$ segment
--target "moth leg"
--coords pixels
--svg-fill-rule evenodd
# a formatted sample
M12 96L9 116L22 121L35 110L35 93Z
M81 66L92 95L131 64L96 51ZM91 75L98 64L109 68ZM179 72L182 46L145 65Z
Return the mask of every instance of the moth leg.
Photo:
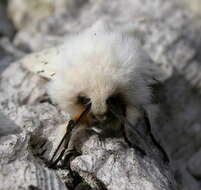
M70 170L69 162L74 158L77 156L79 156L81 153L81 149L84 143L89 137L89 129L82 125L78 125L71 131L69 131L70 133L66 136L67 138L63 144L60 151L58 151L57 155L53 161L53 163L50 163L50 167L52 165L57 168L68 169ZM58 134L64 136L64 134L68 133L67 129L63 128L64 129L60 129ZM61 138L59 138L59 142L56 144L60 144L61 140ZM55 163L58 162L59 164ZM62 153L63 150L63 155ZM57 159L58 161L56 161ZM58 159L59 157L59 160Z
M147 155L146 154L145 150L144 150L139 146L130 141L127 135L126 128L125 130L125 125L122 125L122 129L123 137L125 141L128 145L129 147L134 149L138 152L143 156Z
M44 137L40 135L36 132L36 134L33 133L30 138L29 145L31 150L33 154L33 155L38 157L41 158L45 157L46 152L48 154L50 150L50 149L52 146L51 142L50 142Z
M82 124L78 126L72 130L72 132L69 142L68 146L68 150L76 150L76 151L81 153L82 145L83 147L84 142L86 142L93 133L93 131L86 125Z

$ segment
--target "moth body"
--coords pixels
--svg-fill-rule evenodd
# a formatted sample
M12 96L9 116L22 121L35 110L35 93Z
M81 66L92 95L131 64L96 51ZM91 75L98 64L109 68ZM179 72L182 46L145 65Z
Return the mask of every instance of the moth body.
M149 57L143 49L137 39L132 35L125 32L117 31L113 31L103 22L99 21L89 28L84 31L67 38L62 45L54 48L30 55L23 60L23 66L32 71L49 80L47 84L47 91L53 102L57 103L60 108L74 116L81 113L87 104L91 102L91 110L86 120L86 124L92 126L100 122L104 127L108 123L115 128L116 121L108 109L108 101L112 101L118 103L125 116L131 123L135 123L136 119L139 115L138 107L145 106L150 103L151 95L149 85L155 82L156 79L161 81L161 74L158 69L154 66Z

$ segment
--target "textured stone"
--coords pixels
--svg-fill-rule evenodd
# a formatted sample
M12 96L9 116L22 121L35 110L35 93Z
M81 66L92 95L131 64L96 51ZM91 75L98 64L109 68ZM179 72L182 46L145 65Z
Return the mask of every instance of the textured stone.
M68 6L61 6L60 1L55 5L54 14L49 13L43 18L31 13L30 7L26 5L26 9L17 13L23 16L30 11L32 17L26 17L35 20L34 22L30 21L23 25L24 21L19 19L19 30L14 40L14 44L18 47L23 47L28 50L39 50L59 43L71 33L80 31L90 25L98 19L104 17L113 28L127 30L139 36L142 40L144 46L151 58L165 70L169 78L158 90L156 98L160 105L160 109L157 121L157 125L154 125L153 130L171 157L174 170L177 181L180 185L180 189L200 190L201 183L187 169L188 162L200 148L201 144L201 122L200 118L201 108L200 91L201 81L200 68L201 26L200 18L195 16L200 10L199 0L194 0L190 1L184 0L177 1L159 0L150 1L126 0L118 0L104 1L100 0L94 1L65 1L64 4L68 2ZM4 93L0 98L3 103L1 108L6 115L15 120L17 124L23 125L24 119L21 114L29 115L31 109L23 104L27 103L26 98L28 98L28 103L36 102L37 93L42 90L34 90L34 94L30 100L28 95L32 87L28 81L23 84L28 88L23 93L19 93L11 88L6 82L2 82L1 93ZM25 77L23 73L17 66L13 66L13 73L18 73L20 77ZM3 77L11 84L15 82L5 72ZM41 125L32 111L31 113L35 117L33 120L34 126ZM13 22L18 25L17 17L12 16ZM184 1L188 4L185 10L183 5ZM32 126L28 120L29 127L31 132ZM83 167L80 166L77 170L82 171ZM16 0L10 0L11 3L15 4ZM5 59L12 57L12 53ZM15 105L21 108L16 109Z
M7 16L6 10L6 6L1 0L0 5L0 37L2 36L13 37L15 33L15 29L11 21Z
M40 102L46 93L44 87L45 81L21 68L20 61L11 65L2 75L0 95L0 109L1 109L24 130L18 135L12 134L8 136L1 138L0 154L1 158L1 167L2 171L0 178L5 182L0 184L0 189L4 190L11 189L19 189L21 185L24 188L30 188L31 185L40 189L67 189L62 182L62 180L66 182L68 187L72 185L68 176L69 171L57 172L57 170L52 171L46 167L40 157L49 161L60 139L58 132L65 121L66 115L59 110L53 105L47 102ZM171 190L176 188L168 166L163 161L162 156L155 147L150 144L148 155L144 157L132 148L130 148L122 138L117 137L101 139L93 133L87 136L87 132L83 131L84 143L81 139L75 139L80 141L80 147L81 155L72 160L70 165L72 171L76 172L85 182L89 184L92 189L99 190L103 187L107 189L114 190L119 189L120 184L122 190L133 189L139 190L164 189ZM17 72L17 76L13 74Z
M6 135L19 133L21 131L20 128L15 125L14 122L5 117L5 115L3 115L0 111L0 124L1 122L0 127L0 137L2 136L6 136Z
M120 186L122 190L156 190L174 188L174 184L171 184L171 179L166 178L163 173L161 169L156 165L155 161L147 158L142 159L142 157L138 156L134 150L130 148L120 139L108 139L104 142L104 146L99 142L96 136L92 136L84 145L82 149L83 155L80 156L74 159L71 164L72 169L76 171L87 181L94 177L98 179L104 183L108 189L118 190ZM95 189L95 187L91 186Z
M182 4L183 3L185 7L186 8L193 12L194 14L198 14L200 17L201 11L201 4L200 0L190 0L192 1L184 0L180 0Z
M18 0L9 0L8 3L8 11L10 18L12 18L13 21L16 27L19 29L29 24L31 24L34 22L36 22L45 17L48 16L52 13L53 13L53 2L50 0L38 0L34 1Z
M15 47L13 45L10 40L6 37L4 37L0 39L0 73L12 62L17 59L23 56L24 54L23 52L19 50Z
M193 176L199 179L201 179L201 150L200 150L192 156L188 163L188 165L187 165L190 172Z
M67 190L66 186L62 182L57 176L55 172L47 169L43 166L38 164L33 158L33 156L29 153L28 148L28 143L29 137L24 131L18 135L10 135L3 137L1 137L0 142L0 171L1 169L0 175L0 179L1 183L0 186L0 190L7 190L14 189L12 190L25 189L34 189L34 187L38 189L56 189Z

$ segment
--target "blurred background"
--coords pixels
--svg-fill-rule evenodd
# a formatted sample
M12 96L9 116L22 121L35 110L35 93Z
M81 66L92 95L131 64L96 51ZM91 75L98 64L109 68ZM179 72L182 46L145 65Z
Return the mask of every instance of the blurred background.
M155 93L156 99L160 106L160 111L155 122L157 124L152 128L160 141L167 151L172 160L173 169L174 175L181 190L201 190L201 100L200 96L201 90L201 0L109 0L111 1L98 0L0 0L0 71L1 73L13 62L31 52L38 51L47 47L55 46L63 41L65 37L72 33L78 32L89 26L97 20L103 18L115 29L129 30L139 36L145 49L156 64L158 64L167 74L167 81L159 87ZM0 109L4 112L4 108L1 105Z

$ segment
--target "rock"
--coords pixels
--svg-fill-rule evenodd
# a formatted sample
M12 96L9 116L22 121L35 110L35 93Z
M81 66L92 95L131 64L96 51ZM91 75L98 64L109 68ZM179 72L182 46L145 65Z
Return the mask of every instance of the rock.
M77 12L78 12L79 8L89 2L86 0L60 0L55 3L54 1L48 0L27 1L25 0L9 0L8 3L8 12L9 16L13 21L14 24L17 29L21 29L27 27L44 19L51 15L57 14L58 12L61 14L66 14L66 16L76 16Z
M6 5L4 3L0 2L0 37L2 36L6 36L10 38L12 38L13 37L15 33L15 29L11 21L7 16L6 9Z
M28 142L29 138L27 134L23 130L23 132L17 135L12 134L4 137L1 137L0 142L1 142L0 147L0 166L1 170L0 177L1 182L0 186L0 190L7 190L14 189L12 190L25 189L48 189L46 190L52 189L56 189L67 190L65 184L59 179L54 171L49 170L41 165L40 165L32 158L33 156L29 154L27 146L28 146Z
M44 87L45 81L21 68L20 61L13 64L3 72L2 79L0 84L1 88L0 95L0 107L15 123L21 127L22 131L19 135L11 134L8 136L1 138L1 144L0 149L2 173L0 175L1 181L5 182L0 184L0 189L4 190L9 189L29 188L35 187L41 189L67 189L67 187L75 187L68 176L69 171L65 169L62 173L58 170L50 170L43 161L43 159L51 160L50 159L59 141L58 134L59 129L65 121L66 115L53 105L47 102L41 101L46 93ZM150 152L153 147L153 152L144 157L132 148L127 145L123 138L117 137L107 138L101 141L97 135L89 133L90 135L81 147L81 155L77 157L70 162L70 169L77 174L79 178L73 178L73 181L79 181L78 179L81 178L80 184L84 180L93 189L97 190L105 188L112 190L117 190L121 184L121 189L152 190L160 189L169 190L176 189L174 181L169 170L169 166L164 163L161 155L156 152L160 151L150 145ZM67 186L66 188L63 183L65 181ZM81 133L85 136L85 132Z
M161 169L154 162L154 161L147 158L142 159L142 157L138 156L134 150L135 149L130 148L120 139L108 139L104 142L104 146L101 146L101 144L96 136L92 136L84 145L82 149L83 155L80 156L74 159L71 164L72 169L79 173L87 182L91 183L91 179L96 178L105 184L107 189L118 190L120 186L121 189L140 190L145 189L149 190L164 189L170 189L175 187L171 184L171 180L165 177ZM91 188L96 190L96 184Z
M180 184L185 184L177 188L180 189L184 190L195 189L200 189L200 185L196 179L189 173L185 165L180 165L180 162L179 164L180 166L179 171L176 172L176 173L178 172L178 176L175 176L175 177L179 183Z
M20 17L25 19L24 13L30 13L33 17L34 23L30 20L25 25L23 20L15 21L18 17L11 16L14 23L20 28L14 40L15 47L24 47L29 50L34 51L58 44L66 37L72 33L79 32L100 18L105 18L110 25L116 29L128 30L141 38L144 47L154 62L163 67L169 78L154 94L157 100L160 104L160 109L153 130L171 157L174 170L181 189L200 190L201 182L193 176L189 169L186 169L190 159L195 153L199 151L201 144L201 122L200 115L201 111L200 88L201 84L200 65L201 60L200 58L201 36L200 18L192 11L194 8L189 11L189 5L186 9L177 2L165 0L146 1L129 0L123 1L119 0L113 1L103 1L99 0L95 1L64 1L60 1L52 7L57 6L54 10L54 14L49 13L44 17L38 18L37 15L32 14L29 6L25 6L27 9L17 13L24 16ZM18 93L16 89L13 90L7 83L1 83L3 90L3 94L0 98L4 103L1 107L2 111L17 123L23 126L23 119L21 115L25 113L29 115L30 111L23 111L28 107L19 105L28 98L28 103L35 103L40 90L34 90L30 101L29 94L32 89L29 82L24 82L27 89L22 93ZM199 0L188 1L186 0L181 0L182 5L184 1L188 4L198 3L195 7L199 11ZM19 73L19 77L25 77L16 65L11 68ZM13 79L4 73L3 78L8 78L9 84L13 84ZM37 117L33 119L34 125L38 125ZM69 3L68 6L61 6L60 2ZM82 171L83 167L79 166L75 171ZM15 4L15 0L10 0L10 4ZM27 2L21 0L20 2L27 4ZM20 109L15 108L16 104ZM34 79L34 84L35 82L39 79ZM16 101L15 97L20 97Z
M24 27L29 24L31 24L34 22L36 22L53 13L53 5L54 3L49 0L39 0L35 1L13 0L9 0L8 3L8 10L9 16L13 21L17 29L20 29Z
M43 130L41 127L42 121L45 126L53 126L43 131L49 136L50 131L54 131L56 124L61 123L62 117L51 105L46 106L42 105L41 116L37 115L38 110L33 110L31 105L30 107L23 106L27 98L28 94L20 98L19 93L15 90L20 86L27 89L30 93L33 92L32 97L29 101L34 101L37 92L41 95L41 88L34 92L34 86L37 84L36 79L33 79L32 87L28 90L27 85L25 81L27 73L23 70L17 69L17 65L13 64L8 71L3 74L5 78L1 82L2 86L6 91L1 90L1 109L7 112L10 118L14 119L16 124L21 127L16 128L14 123L6 120L3 115L0 119L1 124L0 151L0 164L1 170L0 179L1 183L0 188L1 190L18 189L22 188L27 189L32 189L36 188L41 189L61 189L65 190L68 189L58 176L56 172L46 168L35 158L36 154L32 145L39 145L44 138L39 136L36 129ZM11 72L18 73L16 77L6 78ZM56 117L52 120L48 119L54 117L47 114L51 113ZM5 96L7 92L9 93L6 98ZM41 121L36 119L40 117ZM52 147L51 142L49 147ZM55 136L51 138L56 138ZM55 115L58 114L58 117Z
M191 174L198 179L200 179L201 177L201 158L200 160L201 156L201 150L200 150L192 156L189 161L187 167L188 165L188 168Z
M198 0L190 0L192 1L185 0L181 0L181 4L182 2L187 10L188 9L194 13L194 14L198 14L200 17L201 9L201 2Z
M20 128L15 125L14 122L8 119L0 112L0 124L1 122L0 127L0 137L5 136L12 134L16 134L20 132L21 131Z
M17 59L18 59L24 55L24 52L23 52L19 50L14 46L13 45L12 43L11 45L11 41L6 37L4 37L0 39L0 51L1 49L0 54L0 73L12 62Z

